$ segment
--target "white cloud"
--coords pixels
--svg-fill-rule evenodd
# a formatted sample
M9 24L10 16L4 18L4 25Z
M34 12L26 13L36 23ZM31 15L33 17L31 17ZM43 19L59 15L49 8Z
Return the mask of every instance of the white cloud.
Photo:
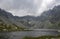
M47 10L52 7L54 6L52 5L60 4L60 0L0 0L0 8L4 9L10 12L14 15L20 16L31 15L36 16L40 15L43 11Z
M43 0L41 6L40 4L40 8L38 10L38 14L36 15L40 15L43 11L50 9L49 8L50 5L52 8L52 4L55 3L55 0Z

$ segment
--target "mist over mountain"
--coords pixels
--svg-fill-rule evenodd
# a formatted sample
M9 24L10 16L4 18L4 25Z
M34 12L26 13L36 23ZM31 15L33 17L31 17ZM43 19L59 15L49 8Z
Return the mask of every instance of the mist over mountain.
M15 16L14 16L10 13L4 10L0 9L0 24L4 24L5 25L6 23L7 27L9 25L14 26L27 28L32 29L60 29L60 4L59 6L55 6L54 8L47 11L44 11L41 15L36 17L34 16L29 16L29 15L21 17Z

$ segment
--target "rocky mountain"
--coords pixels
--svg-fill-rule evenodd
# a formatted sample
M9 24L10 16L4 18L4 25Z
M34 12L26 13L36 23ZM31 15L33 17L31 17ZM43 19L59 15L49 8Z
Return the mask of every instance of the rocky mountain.
M0 31L5 31L3 30L7 31L13 31L18 29L23 29L24 28L24 25L23 25L15 20L14 17L11 13L7 12L4 10L0 9ZM10 30L8 30L8 29L9 29ZM22 27L23 27L23 28L22 28Z
M55 6L54 8L49 10L42 13L40 17L40 23L41 21L43 26L44 25L43 29L44 28L51 28L60 29L60 4L59 6ZM38 17L38 19L39 19L39 18Z
M40 15L42 16L32 17L34 16L29 16L21 17L21 19L24 19L20 22L23 24L27 26L30 26L33 30L33 28L37 29L35 28L39 29L38 28L40 29L43 28L47 29L45 28L52 29L60 29L60 5L56 6L54 8L47 11L45 11ZM22 22L23 20L24 22ZM24 20L25 20L26 21L24 21Z
M11 25L21 27L32 29L42 29L40 28L48 29L46 28L53 29L59 29L60 27L60 4L59 6L55 6L54 8L47 11L45 11L40 15L42 16L36 16L38 17L33 16L29 16L29 15L21 17L15 16L14 16L10 13L4 10L0 9L0 25L2 23L7 25Z

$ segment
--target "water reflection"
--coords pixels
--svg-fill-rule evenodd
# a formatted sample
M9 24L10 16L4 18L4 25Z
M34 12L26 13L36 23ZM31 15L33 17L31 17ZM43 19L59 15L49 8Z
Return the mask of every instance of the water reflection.
M0 32L0 39L9 39L10 38L11 34L10 32Z

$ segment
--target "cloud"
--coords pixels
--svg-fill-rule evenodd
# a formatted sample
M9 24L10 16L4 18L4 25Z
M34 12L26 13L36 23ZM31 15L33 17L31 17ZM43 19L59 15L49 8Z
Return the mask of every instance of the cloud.
M40 15L43 11L50 9L53 5L58 4L60 3L60 0L0 0L0 8L1 8L12 13L14 15L20 16L31 15L36 16Z
M43 0L41 6L40 4L40 8L38 10L38 14L36 15L40 15L43 11L50 9L48 8L51 7L54 2L54 0Z

